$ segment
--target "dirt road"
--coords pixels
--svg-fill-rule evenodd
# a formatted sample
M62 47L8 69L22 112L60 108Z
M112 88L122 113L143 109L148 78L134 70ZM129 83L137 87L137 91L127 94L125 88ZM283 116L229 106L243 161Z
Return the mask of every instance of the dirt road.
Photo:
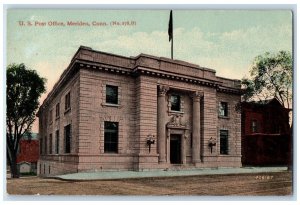
M37 177L32 177L16 179L7 179L7 193L15 195L31 195L35 194L46 195L197 195L195 196L208 195L220 196L227 195L250 195L254 196L265 195L292 195L292 172L279 172L277 173L251 174L225 175L196 176L180 177L146 178L140 179L109 180L103 181L85 181L77 182L64 181L53 179L44 179Z

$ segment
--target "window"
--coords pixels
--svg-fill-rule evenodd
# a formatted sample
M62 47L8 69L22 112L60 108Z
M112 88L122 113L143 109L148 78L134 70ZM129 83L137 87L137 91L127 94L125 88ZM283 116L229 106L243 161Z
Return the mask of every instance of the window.
M118 104L118 87L116 86L106 85L106 103L114 104Z
M53 110L51 109L49 113L49 122L52 123L53 121Z
M41 137L40 142L40 153L42 156L43 152L43 139Z
M220 102L219 107L219 116L222 116L227 117L228 115L228 103L226 102Z
M104 122L104 152L107 153L117 153L118 151L118 122L106 122L108 121Z
M220 154L228 154L228 130L220 130Z
M257 121L256 120L252 120L251 125L252 134L253 133L257 133L258 132L258 128Z
M49 154L52 154L52 134L50 134L49 139Z
M56 118L59 118L60 116L60 103L57 103L56 106Z
M70 91L65 97L65 109L66 111L70 109Z
M65 153L70 153L71 149L71 126L70 124L64 127L65 141Z
M59 154L59 130L56 130L55 139L55 154Z
M178 95L171 95L171 110L174 111L180 111L180 96Z
M44 144L45 142L44 149L45 147L44 151L44 154L47 154L47 135L45 135L45 139Z

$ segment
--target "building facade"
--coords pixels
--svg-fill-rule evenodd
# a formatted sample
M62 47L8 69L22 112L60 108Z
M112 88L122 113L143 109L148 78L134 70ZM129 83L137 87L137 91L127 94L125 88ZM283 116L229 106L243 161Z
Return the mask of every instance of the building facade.
M20 141L19 147L17 155L17 160L16 160L19 173L23 174L24 173L32 173L36 174L37 172L37 163L39 159L39 142L38 137L36 133L31 133L30 136L28 134L24 134L23 138Z
M136 57L125 57L97 51L90 48L81 46L75 54L70 64L38 110L41 154L37 169L40 176L48 176L76 172L110 170L135 170L139 171L153 169L183 169L207 167L241 167L241 115L235 108L240 101L241 92L240 81L217 77L214 70L181 61L141 54Z
M291 146L292 148L292 142L291 129L289 123L289 113L291 110L286 108L275 98L272 99L258 102L242 102L242 110L241 114L242 120L242 163L244 166L251 165L259 166L290 165L292 154Z

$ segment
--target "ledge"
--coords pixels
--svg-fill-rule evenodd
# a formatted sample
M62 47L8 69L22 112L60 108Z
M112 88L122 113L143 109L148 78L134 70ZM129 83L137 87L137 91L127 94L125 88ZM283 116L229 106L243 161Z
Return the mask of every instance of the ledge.
M71 108L68 108L68 109L64 111L64 113L65 115L71 111Z
M117 108L121 106L120 104L115 104L105 103L100 104L103 106L110 107L117 107Z
M169 110L168 113L171 114L184 114L184 112L182 111L177 111Z
M231 118L228 116L222 116L218 115L218 118L222 119L226 119L229 120Z

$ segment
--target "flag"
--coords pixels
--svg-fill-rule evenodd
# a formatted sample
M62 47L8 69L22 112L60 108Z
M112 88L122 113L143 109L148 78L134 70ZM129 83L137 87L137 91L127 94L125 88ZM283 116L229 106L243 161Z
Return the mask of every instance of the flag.
M173 38L173 22L172 13L172 9L170 12L169 24L168 31L169 36L169 40L170 42Z

